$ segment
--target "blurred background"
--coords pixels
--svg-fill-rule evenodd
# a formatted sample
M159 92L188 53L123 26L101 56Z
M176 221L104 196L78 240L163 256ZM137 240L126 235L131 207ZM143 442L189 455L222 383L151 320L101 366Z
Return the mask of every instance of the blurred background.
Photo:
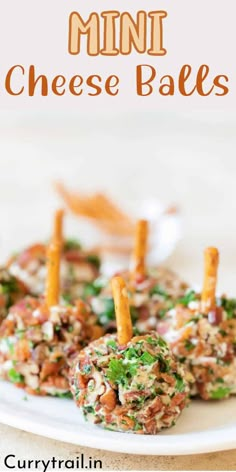
M180 211L174 225L167 227L167 237L171 240L167 250L163 249L162 260L171 252L165 263L176 270L190 282L201 284L203 260L202 252L206 245L218 245L221 255L219 290L236 294L236 159L235 155L236 143L236 115L216 112L167 113L133 113L105 115L102 111L91 114L67 113L14 112L0 112L0 255L1 263L12 252L31 242L47 238L51 230L52 212L62 203L53 188L53 182L60 180L69 188L84 192L103 191L126 212L138 214L143 202L152 199L164 208L175 205ZM67 234L77 236L86 244L96 244L94 230L71 215L66 220Z

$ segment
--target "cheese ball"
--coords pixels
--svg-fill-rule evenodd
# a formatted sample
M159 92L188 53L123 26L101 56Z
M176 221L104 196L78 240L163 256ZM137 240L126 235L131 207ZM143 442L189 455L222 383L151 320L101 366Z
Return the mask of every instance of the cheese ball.
M185 302L172 309L165 315L165 319L161 320L158 327L159 332L170 345L173 353L181 363L183 363L190 371L195 379L191 391L192 396L198 395L205 400L219 400L227 398L232 394L236 394L236 300L223 296L216 299L216 307L207 314L203 314L201 311L200 295L192 291L185 298Z
M163 429L174 425L184 407L187 405L189 396L189 385L188 380L192 379L186 372L184 366L177 362L163 339L155 331L148 334L133 337L127 345L118 347L116 335L109 334L91 343L79 353L73 364L70 375L71 390L77 404L88 421L114 431L144 434L156 434Z
M88 251L84 251L76 240L66 240L63 247L61 263L61 288L62 292L67 299L74 300L82 295L84 288L84 284L92 281L99 275L100 261L98 255ZM9 270L11 274L17 277L29 287L32 295L41 295L45 289L47 251L47 246L43 244L36 244L27 248L10 260L8 264Z
M31 297L26 297L11 308L8 315L0 326L0 376L20 387L24 388L29 394L67 396L70 392L68 380L68 372L70 363L77 354L79 350L91 340L102 334L101 328L96 326L96 318L85 303L80 301L75 306L54 306L49 309L45 306L44 301Z
M180 279L181 278L167 268L160 267L149 270L149 274L145 277L139 277L132 281L132 287L129 280L130 276L129 272L120 274L128 284L130 308L133 324L138 333L144 333L151 330L156 330L159 318L164 316L167 311L173 306L176 300L184 296L189 286ZM85 297L91 305L93 310L97 315L101 324L106 330L106 332L112 332L116 329L114 304L111 291L110 281L101 277L85 287Z
M29 291L27 287L22 282L12 275L10 273L5 267L1 267L0 270L0 324L7 315L8 311L11 306L26 295Z

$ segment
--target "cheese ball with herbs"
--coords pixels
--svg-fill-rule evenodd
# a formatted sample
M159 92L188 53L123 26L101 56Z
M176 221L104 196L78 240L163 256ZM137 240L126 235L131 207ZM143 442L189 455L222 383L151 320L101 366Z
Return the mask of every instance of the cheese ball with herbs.
M61 288L62 292L67 299L73 300L79 297L83 294L84 284L91 282L99 275L100 261L98 255L92 252L83 250L79 242L72 239L67 239L63 246L61 264ZM46 256L47 246L44 244L36 244L27 248L15 256L11 258L8 264L9 270L12 275L17 277L29 287L31 294L36 295L41 295L45 291L46 268L47 254Z
M96 327L96 318L85 303L80 301L75 306L53 306L48 308L43 301L32 297L26 297L11 308L8 315L0 326L0 376L5 379L24 389L30 394L65 396L70 395L68 376L69 365L80 349L86 345L91 340L102 334L101 329Z
M91 343L80 352L73 365L70 376L71 390L77 404L88 421L114 431L127 432L141 434L156 434L163 429L173 426L184 408L188 404L190 375L186 373L184 366L176 361L165 341L154 332L145 335L133 337L129 343L119 348L116 335L109 334Z
M10 273L4 266L0 270L0 324L7 315L8 311L11 306L26 295L29 291L27 287L22 282L12 275Z
M205 400L219 400L227 398L232 394L236 394L236 300L228 298L224 296L216 298L216 306L207 313L202 313L200 296L192 291L185 299L185 303L181 304L170 310L160 322L158 330L164 335L165 340L170 344L172 351L176 358L188 368L192 374L195 382L192 386L192 395L198 395Z
M130 273L126 272L121 274L128 285L130 308L133 324L139 333L144 333L151 330L156 330L159 319L177 302L175 301L183 298L188 290L188 285L182 281L180 277L168 269L160 267L153 269L149 269L148 275L143 277L138 277L130 281ZM100 277L93 282L85 286L85 297L91 305L93 310L97 315L101 324L105 328L107 332L113 332L115 329L115 311L110 282L110 280Z

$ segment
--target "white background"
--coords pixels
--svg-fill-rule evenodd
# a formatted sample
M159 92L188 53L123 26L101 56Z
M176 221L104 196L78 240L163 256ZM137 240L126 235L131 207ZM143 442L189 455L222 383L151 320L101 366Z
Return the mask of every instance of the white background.
M126 209L145 198L155 196L166 204L178 204L182 211L184 236L169 264L193 282L201 282L202 268L202 251L206 245L218 245L221 251L220 289L236 293L236 264L236 170L235 147L236 143L235 126L236 120L233 115L211 112L182 114L142 113L80 115L65 113L11 113L0 114L0 255L2 260L6 253L34 240L49 237L52 213L59 203L52 186L53 180L60 179L72 188L85 191L104 190ZM86 233L77 220L70 218L67 222L67 232L72 232L91 243L91 235Z

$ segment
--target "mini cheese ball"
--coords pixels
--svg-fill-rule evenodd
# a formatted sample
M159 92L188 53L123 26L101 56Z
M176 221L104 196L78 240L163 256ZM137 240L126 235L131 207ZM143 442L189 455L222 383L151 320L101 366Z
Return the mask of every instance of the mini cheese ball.
M121 275L127 283L131 314L134 326L140 334L152 330L156 330L160 319L164 317L166 312L170 310L176 303L186 296L189 290L188 285L184 282L173 272L163 267L148 269L148 274L144 277L132 281L132 287L130 284L130 272L125 272L116 275ZM113 332L116 326L115 319L115 312L110 280L102 276L98 278L93 282L85 286L85 298L91 304L93 311L97 314L100 324L104 327L107 332Z
M165 341L155 332L133 337L130 328L130 317L128 309L128 300L124 281L119 277L114 277L113 282L114 291L119 289L119 294L115 293L118 335L109 334L91 343L80 352L73 365L70 376L71 390L78 406L82 411L86 419L105 428L117 431L144 434L156 434L163 429L174 425L184 407L188 404L189 394L189 383L191 379L184 366L177 362Z
M7 315L9 308L20 299L26 295L29 291L27 287L22 282L12 275L10 273L5 267L1 267L0 270L0 324Z
M218 261L218 251L214 248L207 248L205 255L205 280L202 294L190 292L183 303L178 305L167 313L164 320L160 322L158 330L170 344L173 353L181 363L185 364L192 373L194 380L191 391L192 396L198 395L205 400L219 400L227 398L232 394L236 394L236 300L227 298L226 296L216 297L215 292Z
M58 210L55 215L54 224L54 240L58 239L62 247L61 274L61 289L63 294L66 298L72 300L83 295L84 285L94 280L99 275L100 261L99 256L94 252L84 250L78 241L74 239L63 240L62 229L63 210ZM29 287L32 295L41 295L45 289L46 272L47 250L47 245L39 243L29 247L10 259L8 263L9 270L11 274L17 277Z
M167 268L162 267L150 269L146 268L145 261L147 244L148 228L146 220L137 221L135 238L134 251L132 262L132 270L120 274L127 283L132 320L139 333L143 333L147 331L156 329L159 319L180 299L185 295L188 289L188 285L178 276ZM115 329L115 313L110 281L101 277L85 287L85 293L94 311L98 316L101 323L109 333Z
M70 394L68 379L69 364L81 348L85 346L88 342L102 334L101 328L96 326L96 316L92 314L90 309L83 301L78 301L73 305L62 306L58 304L59 293L59 270L60 248L52 245L49 250L48 263L48 284L45 298L26 297L13 306L10 310L8 315L0 327L0 376L12 382L17 386L25 388L28 393L42 395L51 395L66 396Z

